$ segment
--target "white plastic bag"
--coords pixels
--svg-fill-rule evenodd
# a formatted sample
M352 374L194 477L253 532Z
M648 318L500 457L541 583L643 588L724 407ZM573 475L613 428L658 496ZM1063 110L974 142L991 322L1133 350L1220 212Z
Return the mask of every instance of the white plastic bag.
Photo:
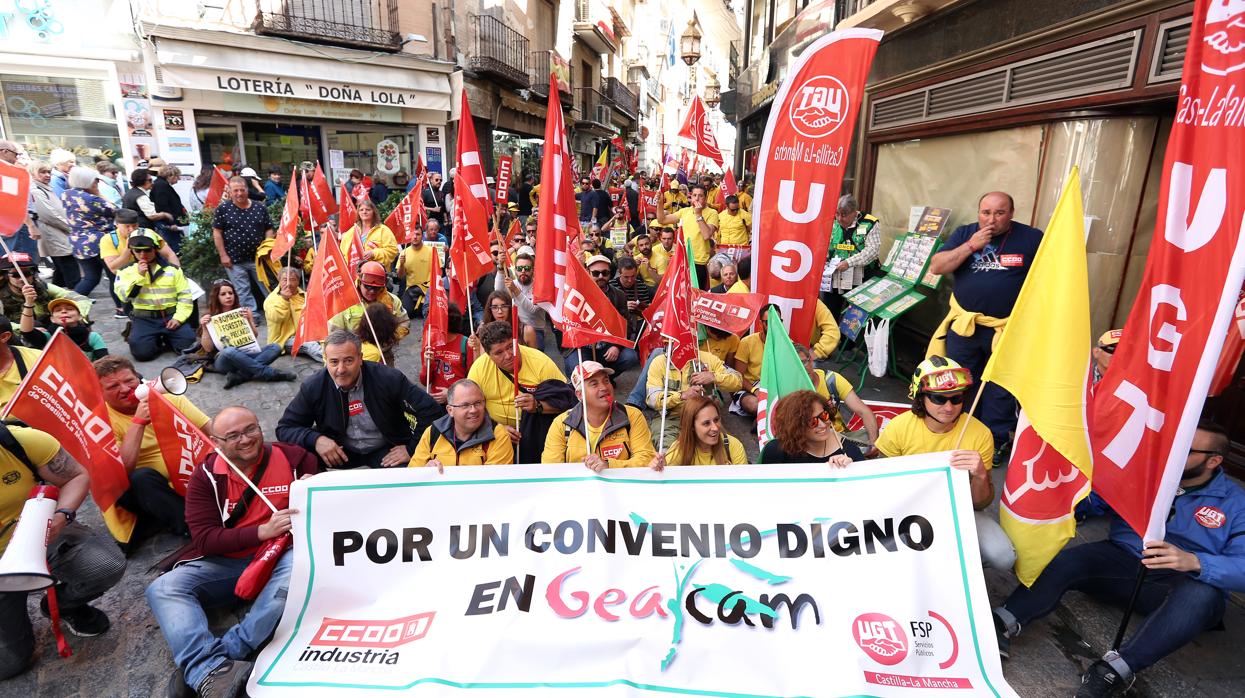
M875 377L880 378L886 376L888 360L889 318L880 320L871 320L869 324L865 329L865 338L868 351L868 365L870 373Z

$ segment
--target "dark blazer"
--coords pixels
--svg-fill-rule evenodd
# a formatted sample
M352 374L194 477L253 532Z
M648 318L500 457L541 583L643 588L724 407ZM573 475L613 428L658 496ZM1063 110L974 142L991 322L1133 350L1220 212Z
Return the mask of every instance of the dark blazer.
M374 362L363 362L362 376L365 404L369 414L390 446L404 445L408 453L413 453L424 430L434 421L446 413L444 407L436 403L426 392L409 381L401 371ZM348 396L336 386L327 370L323 370L303 382L298 393L287 407L277 426L277 438L281 441L298 445L314 454L317 437L328 436L344 448L351 447L346 441Z
M175 220L171 223L175 225L177 220L188 214L179 195L171 184L166 179L156 178L149 193L150 199L158 212L171 214Z

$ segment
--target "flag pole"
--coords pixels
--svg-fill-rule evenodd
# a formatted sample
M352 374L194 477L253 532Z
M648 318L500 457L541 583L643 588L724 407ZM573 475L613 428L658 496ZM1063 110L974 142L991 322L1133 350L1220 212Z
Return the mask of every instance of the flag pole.
M224 461L243 481L270 509L274 514L279 511L275 506L253 481L246 475L227 457L223 453L219 448L214 445L213 448L218 457Z
M664 452L664 439L668 408L668 398L664 393L668 392L668 375L670 370L673 339L668 338L665 356L665 369L662 379L662 386L663 390L660 432L659 437L659 453Z
M966 419L961 427L955 443L954 450L959 450L965 436L970 421L978 406L985 388L984 380L980 385L972 403Z
M1111 651L1118 651L1123 641L1129 622L1134 611L1148 571L1147 567L1139 561L1139 569L1131 595L1119 625L1111 647Z
M13 268L17 270L23 282L23 285L31 285L31 284L25 273L21 270L20 266L14 260L13 264ZM4 241L3 236L0 236L0 247L2 247L5 253L5 256L11 258L12 252L8 246Z
M584 426L584 432L586 447L586 451L585 458L595 450L591 446L589 427L589 420L586 402L586 387L583 380L581 371L580 394L581 404L583 408ZM582 354L582 346L576 348L577 355L579 362L576 368L579 369L582 365L583 361Z

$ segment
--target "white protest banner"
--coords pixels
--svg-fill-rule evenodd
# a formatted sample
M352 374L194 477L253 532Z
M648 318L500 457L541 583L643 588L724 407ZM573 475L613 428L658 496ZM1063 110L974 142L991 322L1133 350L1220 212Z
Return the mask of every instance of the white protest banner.
M229 346L247 353L256 353L260 350L255 332L247 318L245 309L239 308L212 316L208 324L208 331L211 338L219 350Z
M293 484L295 562L285 611L273 640L261 654L247 688L252 696L512 695L521 688L535 695L597 695L665 694L707 696L841 695L1016 695L1003 679L978 554L967 475L949 468L948 453L874 461L839 470L823 465L714 466L591 473L581 465L449 467L443 477L431 468L327 473Z

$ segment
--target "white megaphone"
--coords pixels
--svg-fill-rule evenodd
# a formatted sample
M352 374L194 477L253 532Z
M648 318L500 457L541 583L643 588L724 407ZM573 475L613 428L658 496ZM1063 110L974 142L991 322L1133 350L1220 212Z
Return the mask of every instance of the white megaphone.
M135 398L141 401L147 398L153 387L158 393L178 395L185 393L188 384L183 373L174 367L170 366L163 369L157 379L140 383L134 392Z
M22 510L9 543L0 562L0 593L38 591L52 586L56 582L49 570L46 559L48 530L56 509L59 492L57 487L49 485L39 485L34 487Z

